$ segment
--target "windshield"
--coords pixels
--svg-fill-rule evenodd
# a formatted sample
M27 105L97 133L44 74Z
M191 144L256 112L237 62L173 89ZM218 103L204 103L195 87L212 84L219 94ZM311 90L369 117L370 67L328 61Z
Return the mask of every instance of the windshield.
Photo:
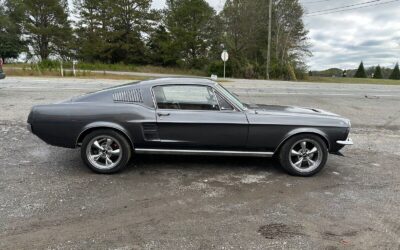
M233 103L241 109L243 110L247 110L246 106L233 94L226 89L221 85L220 84L216 84L216 89L219 91Z

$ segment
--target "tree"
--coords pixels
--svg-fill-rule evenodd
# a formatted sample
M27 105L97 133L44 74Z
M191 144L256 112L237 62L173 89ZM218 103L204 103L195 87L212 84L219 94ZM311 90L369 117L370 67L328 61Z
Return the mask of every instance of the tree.
M21 52L25 51L26 49L24 41L22 39L22 33L20 16L21 12L21 7L20 1L15 0L13 1L7 1L2 4L0 2L0 55L4 62L6 58L17 58Z
M108 39L109 45L106 51L110 58L112 63L120 62L129 63L146 63L145 52L145 45L142 39L142 33L149 32L149 22L152 18L151 11L150 13L151 0L115 0L109 2L110 6L109 20L110 22L110 31Z
M389 78L390 79L396 80L400 80L400 76L399 63L396 63L396 64Z
M188 66L196 68L202 68L207 60L209 50L212 43L214 26L215 12L213 8L204 0L167 0L166 19L166 29L170 32L173 43L180 53L179 57L180 57L185 66Z
M231 54L230 62L235 77L244 77L244 75L252 75L257 78L266 76L266 67L268 40L268 23L269 1L263 0L227 0L223 10L220 15L224 23L223 30L227 32L223 40ZM305 28L302 19L304 11L298 0L280 0L278 1L273 1L272 12L272 18L271 65L270 75L275 78L290 78L289 69L287 65L291 65L296 72L305 69L303 61L305 56L311 55L308 50L307 37L308 32Z
M29 45L33 50L33 53L38 56L43 60L48 59L50 55L56 55L64 58L70 55L70 42L72 34L72 30L68 18L68 4L67 0L23 0L25 10L24 15L24 28L28 37L27 41Z
M146 49L143 37L143 34L148 33L150 29L150 22L154 19L155 11L150 11L151 0L75 0L74 5L76 10L76 14L79 18L76 24L78 28L76 31L77 37L78 58L91 62L100 61L106 63L143 63L147 62L146 55Z
M107 1L95 0L75 0L74 3L75 14L79 17L75 23L76 25L76 39L77 57L82 60L88 62L94 62L98 61L107 62L109 58L105 55L105 51L108 45L107 37L110 23L109 18L110 6Z
M367 77L363 63L362 61L359 66L357 71L356 72L354 77L357 78L367 78Z
M383 79L382 70L379 64L375 69L374 76L375 79Z
M271 72L274 77L286 78L288 73L282 71L286 64L291 64L296 69L300 69L305 68L304 58L312 55L309 49L308 39L307 37L308 33L303 22L304 9L299 0L275 0L273 8L273 25L272 29L274 40L273 38L275 49L275 56L273 59L275 63L272 68L273 72Z
M176 65L179 59L179 55L178 51L171 40L173 40L171 36L163 25L159 25L154 31L150 33L150 36L147 45L149 49L148 52L148 56L150 63L159 66L172 66Z

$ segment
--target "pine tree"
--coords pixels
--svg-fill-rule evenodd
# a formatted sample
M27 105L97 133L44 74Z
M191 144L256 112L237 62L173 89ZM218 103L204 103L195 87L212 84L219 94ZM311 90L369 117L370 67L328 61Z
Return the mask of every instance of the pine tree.
M20 1L16 0L6 0L3 5L0 1L0 57L5 61L6 58L17 58L21 52L25 51L26 47L22 37L21 19L20 18L22 9L22 5Z
M374 76L373 78L377 79L381 79L383 78L382 71L380 65L378 65L375 69Z
M389 78L390 79L396 80L400 80L400 76L399 63L396 63L396 64Z
M362 60L361 62L356 73L354 77L357 78L367 78L367 77L364 66Z
M187 66L198 68L203 67L208 55L208 51L212 43L215 13L214 9L204 0L167 0L166 21L166 25L168 30L170 31L174 47L176 47L180 53L180 57Z
M109 43L108 52L112 63L122 62L126 63L141 64L146 63L145 50L146 48L142 38L142 33L145 33L149 31L150 21L152 18L152 12L150 12L151 2L150 0L115 0L109 1L110 7L110 25L111 31L107 39Z
M69 23L67 9L68 11L68 4L67 0L23 0L24 6L24 29L26 30L28 37L27 41L29 45L33 50L34 54L38 56L43 60L48 59L50 55L56 55L64 58L69 56L70 52L70 42L72 35L72 29Z
M77 28L75 31L77 37L76 41L77 57L82 60L88 62L94 62L99 61L107 63L109 61L106 52L108 44L107 42L108 32L110 24L109 16L110 10L110 6L107 1L95 0L75 0L74 3L75 14L80 17L75 23Z

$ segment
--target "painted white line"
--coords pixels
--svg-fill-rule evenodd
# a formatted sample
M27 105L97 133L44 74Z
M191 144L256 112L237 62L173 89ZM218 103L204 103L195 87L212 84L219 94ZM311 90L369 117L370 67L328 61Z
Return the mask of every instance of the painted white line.
M56 87L26 87L20 86L22 87L8 87L0 88L0 89L7 90L17 89L38 90L46 90L50 91L57 90L98 90L101 88L76 88L70 87L72 88L68 88L62 87L64 88Z
M288 96L293 95L312 96L316 97L323 96L352 96L363 97L367 96L371 98L388 97L399 97L399 95L378 94L366 93L353 94L347 93L317 93L297 92L293 93L277 92L266 92L264 91L260 92L250 91L246 92L242 91L237 91L233 90L234 93L241 95L244 97L249 96L261 96L266 95L270 96L277 95L284 95ZM17 86L13 87L0 87L0 91L3 90L42 90L46 91L63 90L87 91L95 91L100 90L106 87L111 87L109 86L102 86L89 88L75 87L40 87L32 86L28 87L22 86ZM115 85L110 85L113 86Z
M351 92L360 91L360 89L344 88L310 88L304 87L306 88L300 87L280 87L273 86L269 87L259 87L261 88L255 87L244 88L240 87L230 87L229 89L233 90L254 92L267 91L274 90L280 90L278 89L290 91L297 90L303 90L318 91L322 91L343 92ZM362 89L363 92L382 92L393 93L393 91L400 91L400 89L389 89L385 90L373 89Z
M240 92L234 91L234 93L243 95L244 98L246 94L247 95L252 95L256 94L261 95L302 95L319 97L320 96L359 96L363 97L366 95L369 97L373 98L374 97L400 97L397 95L387 95L363 94L351 94L331 93L304 93L300 92L296 93L290 93L270 92L268 93L264 92L258 93L244 92Z

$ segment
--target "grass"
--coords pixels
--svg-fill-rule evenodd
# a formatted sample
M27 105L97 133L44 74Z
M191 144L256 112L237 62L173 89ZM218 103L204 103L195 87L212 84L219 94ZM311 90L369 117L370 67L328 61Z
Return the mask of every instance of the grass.
M148 65L146 66L138 66L135 68L136 72L149 73L171 74L174 75L185 75L202 76L206 76L206 73L200 70L192 69L177 68L169 67L165 67Z
M100 73L88 71L77 71L76 77L79 78L102 79L126 80L146 80L151 78L149 77L143 76L116 74ZM28 69L12 68L5 67L3 70L7 76L19 76L26 77L30 76L30 77L34 76L39 77L61 77L60 71L48 70L43 70L41 71ZM74 77L72 71L64 71L64 77Z
M92 63L78 63L76 67L77 69L87 71L124 71L128 72L151 73L167 74L176 75L185 75L202 76L206 76L206 73L204 71L193 69L189 69L173 67L165 67L148 65L144 66L140 66L121 64L114 64ZM3 69L11 68L32 69L36 69L37 67L36 65L25 63L12 63L3 65ZM57 62L53 62L48 65L38 65L42 70L45 69L54 70L55 65L58 68ZM72 69L72 63L64 63L63 66L66 69ZM46 68L51 64L52 68Z
M314 77L308 77L308 79L302 81L307 82L311 82L332 83L336 83L355 84L369 84L390 85L400 85L400 80L381 79L363 78L356 78L328 77L316 77L312 76Z

